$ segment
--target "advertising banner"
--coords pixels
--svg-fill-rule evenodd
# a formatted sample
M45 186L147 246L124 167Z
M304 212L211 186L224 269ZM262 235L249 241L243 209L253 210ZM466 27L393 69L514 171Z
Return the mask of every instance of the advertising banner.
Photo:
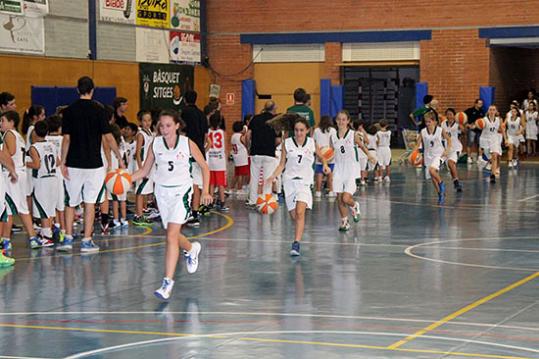
M179 32L170 32L170 61L193 62L197 62L197 63L201 61L201 56L200 35L198 34Z
M23 13L23 7L22 0L0 0L0 12L8 13L14 15L22 15Z
M136 9L136 24L141 26L145 26L159 28L169 28L169 11L170 0L137 0Z
M33 17L42 17L48 14L49 10L48 8L48 4L47 0L24 0L23 7L24 5L24 13L26 16Z
M117 23L131 24L135 24L136 18L136 0L99 0L99 18L101 21Z
M147 110L155 110L170 109L181 110L185 104L183 100L183 93L188 90L193 88L194 80L194 67L189 65L161 64L148 64L142 63L139 65L140 73L140 82L141 86L140 93L140 100L141 108Z
M169 35L168 31L136 27L136 61L139 62L164 63L170 63L169 54Z
M173 29L191 31L196 32L200 32L200 0L171 0L171 6L170 4L171 14L170 18L171 20L171 28Z
M43 18L35 18L0 14L0 51L20 53L39 54L44 54L45 50L44 39L44 22Z

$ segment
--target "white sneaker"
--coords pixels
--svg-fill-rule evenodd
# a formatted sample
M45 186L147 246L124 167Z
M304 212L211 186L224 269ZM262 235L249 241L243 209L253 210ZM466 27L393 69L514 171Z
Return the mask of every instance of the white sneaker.
M352 212L353 219L355 223L359 222L360 218L360 214L361 212L360 210L360 206L358 202L355 202L354 206L351 208Z
M328 198L336 198L336 196L337 196L335 192L332 191L328 193Z
M154 292L155 297L156 297L161 300L167 300L170 298L172 290L174 285L174 281L171 279L167 278L163 278L162 284L161 287Z
M360 184L362 186L366 186L366 181L363 179L361 179Z
M340 233L341 232L345 232L349 230L350 230L350 225L347 218L345 220L341 220L341 224L339 228Z
M375 183L380 182L380 178L379 177L375 177L374 180Z
M201 250L201 246L199 242L193 242L191 251L187 252L185 256L185 259L188 273L192 274L196 272L198 268L199 260L198 262L198 257Z
M320 191L316 191L315 194L315 198L321 198L322 195Z
M508 161L508 168L512 168L514 165L512 160Z
M486 170L489 171L491 170L491 164L492 163L488 162L485 167Z
M385 176L383 180L384 180L385 183L390 183L391 181L389 176Z

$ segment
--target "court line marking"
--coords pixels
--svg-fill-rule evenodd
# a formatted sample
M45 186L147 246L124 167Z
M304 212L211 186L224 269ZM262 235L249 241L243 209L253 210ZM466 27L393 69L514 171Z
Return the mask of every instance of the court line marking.
M539 194L538 194L528 197L518 200L518 202L524 202L531 199L538 197L539 197Z
M438 246L434 248L432 248L437 250L441 249L462 250L481 251L485 251L490 252L488 251L497 252L507 252L528 253L539 253L539 250L534 250L516 249L494 248L488 248L466 247L442 247Z
M0 359L52 359L54 358L37 357L30 357L14 356L10 356L0 355Z
M229 337L239 336L241 337L231 339L243 341L253 341L269 343L280 343L323 346L334 347L343 347L355 349L369 349L383 351L389 351L419 353L426 353L458 356L491 358L504 359L533 359L529 358L502 355L469 353L451 352L438 350L420 349L406 349L400 348L392 349L382 346L328 342L295 340L243 337L247 335L271 335L294 334L327 334L350 335L361 335L391 337L402 335L401 333L374 332L354 331L299 331L269 331L247 332L230 332L210 334L194 334L178 336L173 338L160 338L112 346L79 353L64 358L67 359L75 359L117 350L126 349L138 346L149 345L168 342L201 338L220 339L225 339ZM477 341L473 341L470 343L493 347L497 347L535 353L539 353L537 349L507 345L496 343ZM427 336L422 337L425 339L455 342L461 342L462 340L458 338L431 336Z
M480 299L450 314L439 320L407 337L388 346L391 349L396 349L420 337L423 337L425 334L434 330L448 322L482 305L531 281L539 277L539 272L536 272L495 292Z
M94 311L90 312L22 312L0 313L0 316L45 316L49 315L54 316L77 315L154 315L162 314L179 315L204 315L235 316L288 317L311 318L337 319L354 320L391 321L395 322L416 323L432 323L433 320L417 319L382 317L355 316L324 314L294 313L260 312L235 312L195 311L168 311L164 312L160 311L115 311L111 312L99 311ZM465 322L452 322L447 325L491 328L496 324ZM528 327L504 325L499 328L529 331L539 331L539 327Z
M224 218L225 218L226 222L223 226L211 231L187 237L187 239L197 239L212 235L226 230L233 226L235 222L232 217L221 213L215 212L211 212L213 213ZM108 249L101 250L94 255L98 255L106 253L112 253L135 250L140 249L161 246L165 245L167 243L164 241L159 241L161 242L140 245L127 247ZM71 254L67 254L48 256L17 258L15 258L17 262L20 261L27 261L40 260L48 258L61 257L67 257L80 256L84 254L80 253L73 253ZM151 233L153 229L149 227L145 230L149 230L148 234L144 232L141 236L146 235ZM165 235L152 237L155 238L166 238Z
M436 263L445 264L449 264L459 266L471 267L478 268L489 269L504 270L524 272L537 272L539 268L513 267L497 266L458 262L451 261L439 259L435 259L424 256L418 255L412 252L417 248L439 244L454 242L471 241L481 241L487 239L476 238L478 239L460 239L437 241L430 242L413 245L405 249L404 253L409 256L421 260L428 261ZM530 239L536 238L538 237L530 237ZM513 239L512 237L507 239ZM502 239L501 237L498 239Z

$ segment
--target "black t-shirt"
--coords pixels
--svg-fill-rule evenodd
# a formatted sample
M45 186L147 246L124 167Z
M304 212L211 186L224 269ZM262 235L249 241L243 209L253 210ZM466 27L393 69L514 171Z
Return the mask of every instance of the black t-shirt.
M118 125L119 128L122 129L128 126L128 122L129 123L126 117L122 115L121 116L119 115L115 112L114 114L115 124Z
M266 124L266 122L272 119L275 115L268 112L264 112L253 117L249 125L249 129L252 131L250 154L253 155L261 155L275 157L275 152L276 146L275 142L277 136L275 130Z
M477 119L479 118L483 118L485 115L484 111L481 109L476 109L475 106L473 107L471 107L465 110L465 112L468 118L468 124L474 124ZM480 131L481 130L476 129L476 131Z
M195 105L188 105L183 109L182 114L182 118L186 126L184 130L183 130L188 138L195 142L204 156L205 152L204 147L205 136L208 132L208 122L206 117L202 111Z
M63 113L62 126L62 131L64 135L70 135L70 141L66 161L66 166L74 168L92 169L102 167L103 165L101 154L101 149L102 135L106 134L111 132L106 113L104 108L96 102L92 100L79 99L65 109Z

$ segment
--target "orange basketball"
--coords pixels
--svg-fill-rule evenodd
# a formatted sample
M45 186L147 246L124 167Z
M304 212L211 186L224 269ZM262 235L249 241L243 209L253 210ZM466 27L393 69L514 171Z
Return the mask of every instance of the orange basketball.
M327 146L320 149L320 150L322 157L323 158L327 161L330 161L334 156L334 151L332 147Z
M130 174L126 170L122 169L118 169L110 172L106 175L105 182L106 187L109 192L115 195L121 195L125 193L130 187L132 182Z
M478 118L475 122L475 126L480 129L483 129L485 126L486 125L485 120L484 118Z
M273 195L271 194L267 194L265 195L260 195L257 199L256 205L260 213L265 214L270 214L274 213L277 209L278 208L278 204Z
M455 116L457 121L458 121L460 125L464 125L467 124L468 120L466 113L462 112L458 112Z
M423 158L421 153L418 148L411 153L411 154L409 158L409 161L411 165L417 167L421 166L423 162Z

